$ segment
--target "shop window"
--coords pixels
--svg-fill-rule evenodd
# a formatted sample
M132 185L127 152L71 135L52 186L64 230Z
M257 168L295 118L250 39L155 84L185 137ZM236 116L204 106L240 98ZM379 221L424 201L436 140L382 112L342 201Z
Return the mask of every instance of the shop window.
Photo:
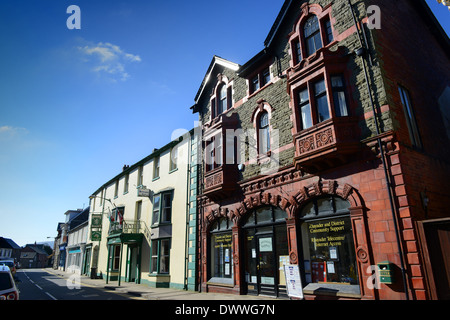
M117 270L119 269L120 259L120 254L121 250L120 245L116 245L114 246L113 247L113 253L112 260L113 258L112 265L112 270Z
M317 198L308 203L303 209L300 216L302 245L303 249L303 265L305 272L305 279L307 284L310 284L317 289L319 287L328 288L332 287L337 290L343 290L347 292L359 293L359 282L357 268L355 251L351 221L348 209L350 205L348 202L340 198L332 196L326 196Z
M151 261L150 272L158 274L169 274L170 250L170 239L159 239L157 240L152 240L151 247Z
M226 218L220 218L214 222L210 229L210 265L209 276L213 281L220 282L232 283L234 271L233 270L233 258L232 235L231 226L232 228L232 221Z

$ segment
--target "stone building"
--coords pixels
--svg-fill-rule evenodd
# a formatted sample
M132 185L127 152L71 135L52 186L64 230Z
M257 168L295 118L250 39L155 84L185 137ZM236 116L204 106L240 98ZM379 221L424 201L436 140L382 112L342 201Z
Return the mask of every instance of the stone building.
M432 299L449 297L448 265L442 263L445 250L449 249L448 236L450 217L447 207L450 197L446 182L450 176L449 94L450 50L448 38L424 1L286 0L264 43L264 49L243 65L214 56L196 95L193 112L199 114L203 132L203 160L199 201L198 279L202 291L281 296L288 295L283 264L299 266L304 296L308 299Z

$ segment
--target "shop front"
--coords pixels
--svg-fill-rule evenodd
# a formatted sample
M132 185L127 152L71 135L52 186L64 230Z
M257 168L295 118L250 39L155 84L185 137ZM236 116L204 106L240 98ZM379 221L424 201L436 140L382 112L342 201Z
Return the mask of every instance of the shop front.
M310 298L329 296L352 299L373 298L373 292L362 284L367 283L367 275L361 272L371 264L368 252L363 209L351 194L353 190L348 186L338 189L337 183L333 182L333 188L328 190L318 185L312 186L310 193L284 194L267 191L246 196L244 201L226 206L206 209L202 237L202 290L210 292L225 292L238 294L259 295L287 298L289 294L286 288L284 265L298 265L304 294Z

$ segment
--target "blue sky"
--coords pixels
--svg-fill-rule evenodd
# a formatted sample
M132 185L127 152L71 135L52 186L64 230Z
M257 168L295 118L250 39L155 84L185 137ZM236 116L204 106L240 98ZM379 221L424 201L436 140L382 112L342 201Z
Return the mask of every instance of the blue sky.
M185 1L175 0L159 1L137 0L126 1L60 0L0 0L0 236L11 238L20 245L47 240L56 235L57 222L64 220L64 211L88 206L90 194L120 171L124 164L133 164L170 141L172 132L177 129L191 130L197 118L189 109L194 104L194 98L214 54L240 64L245 63L263 48L263 43L284 1L280 0L230 0L226 1L204 0ZM69 30L66 26L67 6L77 4L81 10L81 30ZM448 34L450 29L449 10L433 0L429 3Z

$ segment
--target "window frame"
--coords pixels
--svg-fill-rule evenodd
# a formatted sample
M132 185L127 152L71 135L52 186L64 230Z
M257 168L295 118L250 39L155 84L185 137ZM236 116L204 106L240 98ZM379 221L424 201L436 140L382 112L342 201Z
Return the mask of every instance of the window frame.
M398 88L400 97L400 101L403 107L403 110L408 129L410 139L412 147L419 149L422 149L423 147L422 141L415 114L414 109L412 103L411 95L408 89L401 85L398 85Z
M157 227L161 225L168 225L172 223L173 201L173 197L174 193L172 189L171 191L166 191L157 193L153 195L153 206L151 220L151 227ZM166 196L170 196L170 205L166 207L164 203ZM167 214L162 211L165 210L170 210L169 219L163 217ZM157 197L159 202L157 206L154 205Z
M297 125L300 131L309 129L323 122L333 119L346 117L350 117L351 113L350 105L348 97L348 88L346 80L347 76L343 73L336 72L330 73L325 69L321 72L316 77L308 79L294 90L294 99L298 116ZM336 111L337 104L335 101L335 93L343 91L345 99L345 107L347 114L345 115L338 115ZM319 109L318 98L325 98L327 107L328 118L321 120L319 116ZM302 113L302 108L308 106L310 124L312 125L305 127L308 123L305 120ZM340 77L342 82L342 87L333 87L331 79L335 77ZM323 81L325 90L318 93L316 90L316 85ZM305 92L308 93L308 100L301 101L301 94Z
M303 232L303 228L312 223L326 223L336 219L346 219L347 226L350 225L350 230L345 230L345 233L351 233L347 240L353 245L351 248L345 247L348 250L352 250L352 252L346 252L345 257L350 256L353 260L351 263L355 268L356 283L338 282L321 282L320 285L324 288L336 286L351 286L360 293L360 286L362 279L358 279L358 262L356 256L356 250L355 241L353 236L354 230L352 229L350 211L351 204L346 200L334 195L322 195L314 198L307 202L299 212L299 233L302 243L306 241L308 248L311 241L311 235ZM308 253L303 252L301 256L301 261L305 264L307 260L310 267L309 273L305 266L303 273L304 273L305 280L312 280L310 281L305 281L305 289L309 290L308 286L314 286L312 264L311 253L309 250ZM320 211L319 204L323 199L324 204L328 199L329 203L329 210ZM336 250L337 254L337 259L331 257L327 260L339 262L339 257L341 254L339 246ZM337 200L344 206L337 207ZM307 279L307 274L310 274L311 279ZM328 248L334 248L334 245L329 245ZM338 289L338 287L334 287L333 289ZM305 247L302 251L306 251ZM306 259L308 255L310 259ZM318 229L316 232L320 233Z
M160 178L160 157L158 154L153 160L153 180Z
M144 168L142 165L138 167L137 178L137 188L138 188L143 185L144 176L143 174Z
M330 46L337 42L335 35L335 32L333 24L334 20L331 14L331 5L325 9L317 5L310 5L304 4L303 13L299 18L295 24L289 40L291 56L291 66L294 67L310 57L314 56L317 51ZM307 37L305 33L305 25L309 20L314 18L314 15L318 21L318 30ZM321 46L317 48L316 41L314 43L314 51L310 48L308 48L308 42L307 40L312 38L316 35L316 40L320 40Z
M252 73L248 78L249 88L249 95L251 95L257 92L262 89L268 84L272 81L272 76L270 70L270 64L259 69L256 73Z
M158 239L154 239L151 241L150 268L149 272L153 275L166 275L170 274L170 262L171 238L162 238ZM166 265L167 272L162 272L161 269L163 257L167 257L167 267ZM162 246L163 242L168 242L167 247L168 245L168 250L167 254L162 255ZM156 270L154 270L154 265L153 263L156 258ZM156 252L153 251L156 249Z
M270 124L269 113L265 110L259 115L258 124L258 154L263 155L265 155L271 151L271 143ZM263 126L262 122L264 117L268 118L267 119L267 123Z
M129 189L129 173L127 173L124 178L124 183L123 194L124 194L128 193Z
M303 38L303 42L305 47L305 53L306 53L305 57L307 57L311 56L320 49L323 48L324 45L322 37L322 30L320 21L317 15L313 14L306 19L301 29ZM317 24L317 29L314 29L308 36L307 33L307 28L306 30L307 25L311 20L315 20L314 24ZM314 50L310 47L311 43L308 41L312 39L312 44L314 44ZM316 40L320 40L320 44L316 43Z
M170 159L169 172L176 171L174 170L178 169L178 146L175 146L171 148L170 155Z
M228 83L226 79L221 79L217 84L213 92L215 94L210 101L211 115L211 120L215 119L227 111L232 108L233 104L232 99L232 85ZM224 96L222 95L224 92Z
M221 217L214 221L211 225L209 229L208 242L208 262L207 273L209 281L214 282L225 282L230 284L234 283L234 271L233 250L233 243L232 228L234 224L233 220L229 219L226 217ZM229 252L228 260L230 261L226 262L225 255L225 250L216 252L213 254L214 247L212 241L219 236L225 236L229 237L230 241ZM217 259L224 262L225 263L229 263L229 275L225 275L225 269L216 266ZM216 268L221 274L223 270L223 275L216 275ZM216 257L216 253L218 254L222 253L222 256ZM213 261L213 257L218 258ZM222 241L223 244L226 241Z

